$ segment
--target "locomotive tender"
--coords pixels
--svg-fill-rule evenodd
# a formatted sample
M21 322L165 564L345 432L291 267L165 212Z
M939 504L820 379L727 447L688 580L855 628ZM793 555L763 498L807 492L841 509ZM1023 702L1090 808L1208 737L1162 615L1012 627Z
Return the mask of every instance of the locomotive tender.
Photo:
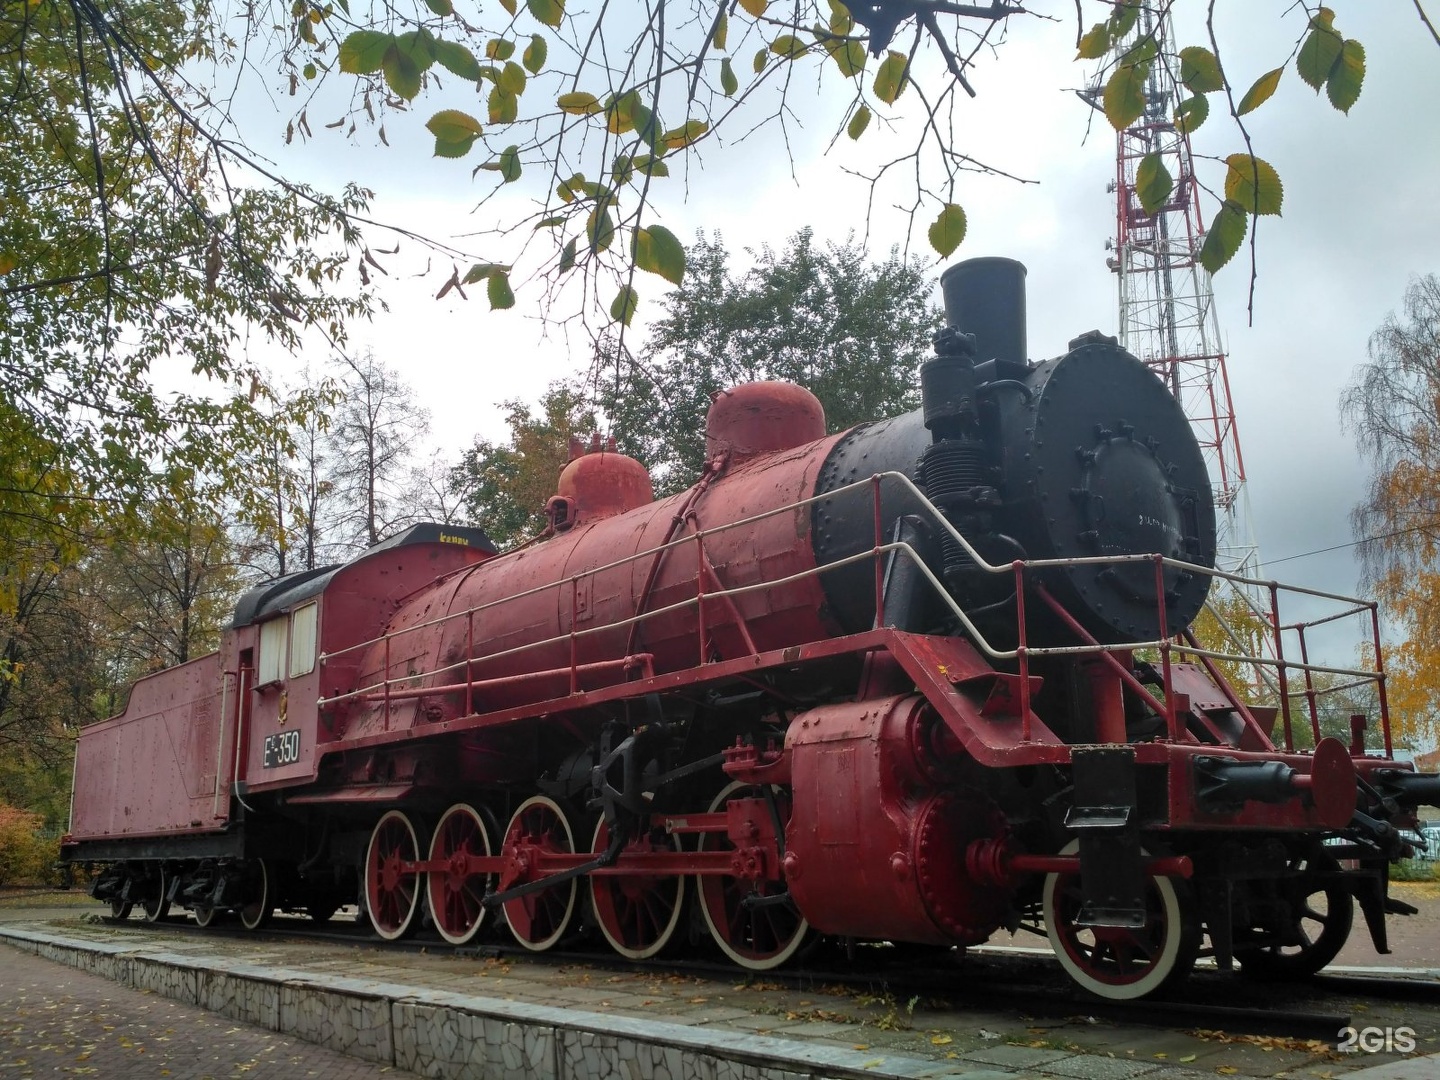
M423 524L341 566L283 577L246 593L218 652L138 681L122 714L81 732L67 859L105 864L92 892L122 917L137 903L151 920L184 906L203 925L232 914L256 929L278 908L325 919L356 898L379 937L393 940L427 922L449 943L468 943L497 911L523 947L548 950L585 923L630 959L707 936L738 965L759 971L783 963L816 936L949 947L982 943L1000 929L1043 925L1059 960L1079 985L1108 998L1138 998L1187 973L1206 937L1221 966L1260 976L1311 974L1334 959L1360 906L1378 950L1385 953L1385 916L1408 909L1387 895L1387 865L1405 854L1416 805L1440 803L1440 780L1393 761L1381 679L1383 753L1366 749L1363 717L1354 719L1351 745L1322 736L1310 696L1311 749L1296 749L1286 679L1310 679L1311 666L1273 661L1282 708L1249 707L1187 630L1211 591L1217 528L1203 454L1179 405L1151 370L1098 332L1079 336L1061 358L1028 361L1021 265L983 258L954 266L942 277L948 325L921 371L921 409L829 436L816 398L793 384L748 384L716 396L707 423L707 466L695 487L657 502L644 467L609 444L574 442L540 537L501 555L479 530Z

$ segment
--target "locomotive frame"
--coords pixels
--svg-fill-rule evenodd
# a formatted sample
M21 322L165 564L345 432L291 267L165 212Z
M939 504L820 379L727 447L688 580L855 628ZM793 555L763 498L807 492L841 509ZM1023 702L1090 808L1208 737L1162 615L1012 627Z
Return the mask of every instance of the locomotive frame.
M124 714L82 732L66 859L107 863L92 891L119 916L139 902L151 920L180 904L205 925L230 914L258 929L278 907L325 919L356 896L381 939L399 938L427 919L448 943L468 943L498 910L521 945L541 952L587 922L623 957L656 956L697 928L737 964L758 971L786 962L815 935L949 947L979 944L1000 928L1042 924L1062 965L1081 986L1109 998L1140 998L1185 975L1207 935L1219 965L1262 977L1316 972L1340 951L1358 902L1378 951L1386 952L1385 917L1406 908L1388 895L1388 864L1406 853L1416 805L1440 801L1440 782L1395 762L1382 671L1345 673L1378 682L1383 756L1369 752L1359 723L1349 745L1322 737L1311 676L1305 630L1339 616L1369 613L1379 669L1379 620L1375 604L1304 589L1341 607L1308 623L1282 624L1279 585L1267 581L1272 628L1299 636L1302 660L1245 658L1201 648L1187 627L1208 591L1216 572L1207 482L1154 377L1107 338L1085 334L1059 360L1028 364L1013 321L979 340L944 334L921 376L925 405L916 414L826 437L817 402L799 387L755 383L720 396L711 411L707 470L692 490L654 504L643 468L608 445L574 446L541 541L499 556L480 531L423 525L341 567L281 579L247 593L218 653L139 681ZM1245 705L1217 664L1241 659L1274 667L1280 686L1279 714ZM1297 750L1287 679L1306 677L1312 750ZM1116 387L1138 411L1114 419Z

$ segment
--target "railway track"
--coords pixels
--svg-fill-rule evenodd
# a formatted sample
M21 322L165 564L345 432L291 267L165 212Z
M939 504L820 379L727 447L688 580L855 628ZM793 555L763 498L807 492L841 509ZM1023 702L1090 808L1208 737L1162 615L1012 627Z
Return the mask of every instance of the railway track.
M925 1010L1005 1011L1039 1019L1075 1019L1152 1028L1217 1030L1232 1034L1335 1041L1337 1032L1351 1025L1354 1001L1366 999L1440 1006L1440 985L1426 979L1336 973L1297 983L1251 983L1215 971L1197 970L1184 984L1183 996L1153 996L1137 1003L1096 998L1074 987L1051 958L1033 953L906 952L902 958L886 947L863 947L849 951L822 942L796 965L758 975L740 971L728 962L707 959L627 961L577 939L541 954L498 940L456 948L429 932L387 945L400 951L512 960L558 967L580 965L607 971L685 976L731 983L741 980L805 992L840 989L896 1001L918 1001ZM355 945L381 944L365 927L337 922L319 925L281 917L259 933L264 938ZM171 918L155 924L136 924L134 928L254 941L257 933L218 925L202 930L187 919Z

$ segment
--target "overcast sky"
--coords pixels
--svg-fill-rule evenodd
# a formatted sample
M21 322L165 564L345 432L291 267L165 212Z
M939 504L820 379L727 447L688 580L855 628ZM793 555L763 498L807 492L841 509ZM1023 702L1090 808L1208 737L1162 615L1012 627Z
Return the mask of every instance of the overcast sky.
M1368 72L1362 97L1346 118L1287 71L1272 102L1249 117L1256 153L1274 164L1285 183L1284 216L1261 221L1254 323L1247 326L1248 271L1238 258L1214 283L1246 466L1252 522L1262 558L1274 576L1318 588L1353 591L1357 568L1349 547L1319 555L1305 553L1351 543L1347 512L1361 494L1365 473L1339 423L1337 402L1375 327L1400 301L1409 275L1440 270L1440 217L1435 204L1440 168L1440 54L1408 0L1335 1L1336 26L1365 45ZM1091 72L1074 61L1074 8L1070 0L1042 0L1030 6L1059 20L1012 19L1006 44L971 78L979 96L956 115L955 139L965 150L1034 184L983 176L967 177L957 195L969 214L970 232L954 259L1003 254L1029 267L1029 339L1032 358L1055 355L1081 330L1117 330L1116 284L1105 263L1115 210L1105 185L1114 172L1114 132L1071 93ZM477 436L503 434L498 403L512 397L534 401L550 382L585 365L585 338L547 327L525 293L511 312L490 312L480 288L469 302L433 299L449 270L386 284L391 311L356 336L409 380L432 415L434 444L454 453ZM702 167L656 191L659 219L685 240L699 228L721 231L731 252L783 238L806 224L824 239L865 231L864 188L843 169L873 167L883 138L845 141L825 154L845 103L816 100L790 132L793 167L775 138L707 150ZM431 159L422 119L447 102L426 97L416 111L386 124L392 149L376 148L364 132L349 144L325 131L305 155L286 154L292 165L325 186L356 178L377 191L376 215L442 237L489 229L520 203L475 205L494 174L469 179L475 162ZM1287 59L1304 25L1283 0L1221 6L1217 28L1226 67L1238 91ZM1197 138L1196 152L1222 156L1244 148L1216 108ZM905 238L905 218L882 207L869 221L869 244L877 257ZM391 264L397 272L422 268L425 257L409 245ZM658 299L660 280L647 275L639 283L645 301ZM1204 43L1202 27L1179 32L1180 44ZM923 222L914 249L926 255Z

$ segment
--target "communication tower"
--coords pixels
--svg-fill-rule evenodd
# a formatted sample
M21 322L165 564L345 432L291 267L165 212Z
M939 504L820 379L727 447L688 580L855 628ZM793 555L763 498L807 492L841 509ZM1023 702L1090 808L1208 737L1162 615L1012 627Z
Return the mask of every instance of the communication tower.
M1204 452L1212 484L1217 517L1217 567L1249 577L1260 577L1260 563L1247 501L1245 469L1210 276L1198 260L1205 233L1189 135L1177 128L1173 118L1182 96L1168 7L1156 15L1143 6L1139 20L1116 51L1123 53L1153 34L1158 53L1149 70L1144 114L1117 135L1116 170L1108 189L1115 195L1116 221L1113 254L1106 260L1118 283L1120 344L1156 371L1181 403ZM1166 203L1151 213L1145 211L1136 192L1137 170L1143 158L1156 153L1175 183ZM1256 614L1269 609L1253 591L1243 588L1236 592ZM1097 102L1098 90L1086 96Z

